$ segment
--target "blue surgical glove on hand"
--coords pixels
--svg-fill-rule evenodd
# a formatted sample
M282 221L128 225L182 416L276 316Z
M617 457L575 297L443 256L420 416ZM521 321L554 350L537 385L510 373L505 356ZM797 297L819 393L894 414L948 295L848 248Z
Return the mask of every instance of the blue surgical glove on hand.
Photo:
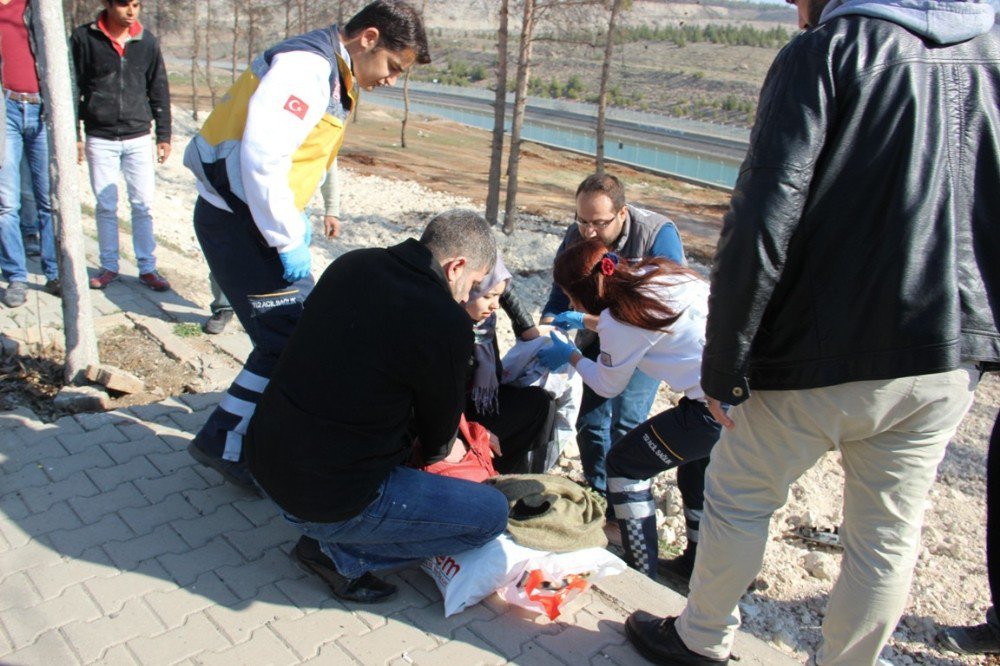
M308 245L303 244L285 252L279 252L279 257L284 268L283 278L289 283L293 283L306 277L310 274L311 260Z
M550 337L552 344L544 347L537 352L537 358L551 371L557 370L568 363L573 353L578 351L575 345L569 342L565 341L554 333L550 333Z
M580 330L585 329L584 318L584 313L575 311L565 311L555 316L551 323L558 328L565 331L572 330Z

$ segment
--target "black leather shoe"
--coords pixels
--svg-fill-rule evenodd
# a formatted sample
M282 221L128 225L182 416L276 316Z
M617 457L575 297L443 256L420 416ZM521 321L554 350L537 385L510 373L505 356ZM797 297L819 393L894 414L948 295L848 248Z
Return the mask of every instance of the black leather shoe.
M250 473L244 465L212 456L198 447L195 442L191 442L187 448L189 454L199 463L215 470L228 481L259 496L263 496Z
M717 659L704 656L689 650L675 630L674 624L677 617L660 618L641 610L631 614L625 622L627 637L643 656L654 663L675 666L709 666L729 663L729 658Z
M321 577L329 586L335 596L343 600L359 603L375 603L387 600L396 594L398 588L368 572L357 578L348 578L342 575L336 570L334 562L321 551L318 541L303 535L292 550L293 556L308 569Z
M657 569L658 573L669 581L679 585L688 586L693 572L693 559L683 555L677 557L668 559L658 559L657 564Z
M996 609L991 607L986 614L986 623L972 626L954 626L944 628L939 635L939 641L948 650L962 654L1000 654L1000 624L997 620Z

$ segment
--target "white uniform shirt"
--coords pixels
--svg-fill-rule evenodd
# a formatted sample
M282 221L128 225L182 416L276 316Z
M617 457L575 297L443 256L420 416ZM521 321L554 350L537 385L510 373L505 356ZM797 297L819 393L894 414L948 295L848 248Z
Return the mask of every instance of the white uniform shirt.
M597 362L584 358L577 362L576 368L586 384L603 397L617 396L623 391L637 368L652 378L666 382L674 390L693 400L705 400L700 384L700 369L704 345L709 287L706 282L694 276L674 275L655 279L650 285L653 293L681 315L667 330L652 331L619 322L606 310L600 314L596 330L600 337L600 353Z
M240 148L240 182L238 190L243 192L254 221L268 245L283 253L304 244L305 229L302 212L297 209L289 180L293 155L323 116L330 102L330 62L318 54L302 51L290 51L275 55L249 101L246 123ZM214 206L231 212L225 201L200 179L195 183L201 196Z

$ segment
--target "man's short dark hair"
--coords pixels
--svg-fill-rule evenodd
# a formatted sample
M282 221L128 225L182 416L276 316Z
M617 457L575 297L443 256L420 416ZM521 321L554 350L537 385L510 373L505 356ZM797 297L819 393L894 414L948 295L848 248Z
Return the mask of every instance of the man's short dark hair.
M616 212L626 205L624 186L620 180L614 176L609 174L595 174L589 176L582 181L578 187L576 193L577 199L581 194L602 193L609 197Z
M484 269L488 271L492 269L496 261L497 249L496 241L490 226L483 217L474 211L466 209L452 209L438 214L429 221L420 239L421 243L428 247L436 259L440 261L451 257L464 256L473 270Z
M401 0L376 0L363 8L348 21L344 27L344 34L349 38L370 27L377 28L380 36L378 46L393 52L401 52L407 49L414 50L417 64L427 64L431 62L428 43L422 19L418 11L411 5Z

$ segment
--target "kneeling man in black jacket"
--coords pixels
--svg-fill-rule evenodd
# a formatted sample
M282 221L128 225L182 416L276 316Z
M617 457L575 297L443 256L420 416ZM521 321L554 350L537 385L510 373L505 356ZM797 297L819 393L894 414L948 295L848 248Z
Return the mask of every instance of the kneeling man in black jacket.
M391 597L396 588L375 576L372 571L478 547L506 528L507 504L503 495L493 487L433 475L406 467L415 437L430 463L444 458L451 451L465 399L466 374L474 343L469 317L459 303L495 264L496 243L487 222L473 211L453 210L431 219L419 241L411 239L393 247L355 250L340 257L329 266L306 301L303 314L278 363L250 423L246 440L248 467L259 485L281 508L287 520L305 534L292 552L303 564L326 580L338 598L371 603Z

